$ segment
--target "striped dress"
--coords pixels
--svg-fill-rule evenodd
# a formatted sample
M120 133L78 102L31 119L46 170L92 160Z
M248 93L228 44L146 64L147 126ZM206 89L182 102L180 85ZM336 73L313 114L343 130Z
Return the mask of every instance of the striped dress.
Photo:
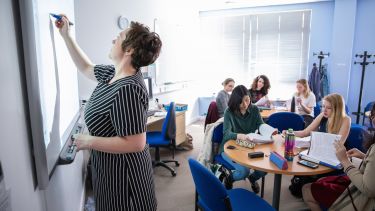
M151 157L149 151L148 144L142 152L118 154L107 153L95 150L92 150L91 157L92 175L96 209L98 211L119 211L124 210L137 211L141 210L143 211L156 210L157 204L154 187ZM123 137L142 133L146 131L146 123L147 119L146 112L148 108L148 94L140 70L134 75L120 79L110 84L107 83L114 77L115 71L114 66L106 65L95 65L94 70L95 76L99 83L93 92L87 105L85 111L85 121L91 136L110 137L118 136Z

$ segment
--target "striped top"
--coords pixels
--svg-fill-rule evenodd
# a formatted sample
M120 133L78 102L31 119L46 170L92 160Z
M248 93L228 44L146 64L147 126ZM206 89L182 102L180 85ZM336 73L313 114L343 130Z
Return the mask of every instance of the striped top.
M142 133L146 131L146 127L147 117L146 113L148 109L148 94L141 72L139 71L134 75L122 78L109 84L109 81L114 77L115 69L113 65L96 65L94 68L94 74L99 83L93 92L87 105L85 111L85 121L91 136L110 137L118 136L123 137Z
M95 207L97 211L118 211L122 210L133 211L156 211L157 207L157 203L152 168L152 163L148 145L146 144L145 148L140 152L116 154L93 150L92 149L90 159L92 164L91 169L93 181L93 188L95 199ZM148 108L148 95L140 70L134 75L119 79L110 84L109 81L115 76L115 70L114 66L108 65L96 65L94 69L95 76L99 82L88 102L85 111L85 121L91 135L100 137L129 136L142 133L146 131L146 125L147 117L146 112Z

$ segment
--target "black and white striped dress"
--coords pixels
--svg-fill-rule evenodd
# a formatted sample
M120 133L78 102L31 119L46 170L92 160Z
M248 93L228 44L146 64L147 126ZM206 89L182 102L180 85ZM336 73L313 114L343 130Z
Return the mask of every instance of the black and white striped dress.
M133 153L115 154L92 150L91 157L92 174L96 208L97 211L111 210L116 211L126 210L143 211L156 210L157 204L154 188L154 184L151 158L148 146L141 152ZM128 136L142 133L146 131L146 125L147 117L146 112L148 108L148 95L141 72L139 71L134 75L120 79L110 84L107 83L114 77L115 71L114 66L106 65L96 65L94 69L95 76L99 83L92 94L85 110L85 121L91 135L103 137Z

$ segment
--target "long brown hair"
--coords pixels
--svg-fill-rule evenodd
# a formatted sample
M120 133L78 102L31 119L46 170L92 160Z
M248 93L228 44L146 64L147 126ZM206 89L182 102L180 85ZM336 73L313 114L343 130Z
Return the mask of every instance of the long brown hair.
M303 94L304 98L308 98L309 94L310 96L311 91L309 87L308 83L306 79L299 79L301 80L297 80L296 83L298 83L302 85L305 89L305 92ZM299 96L298 92L296 95Z
M270 83L270 82L267 76L263 75L260 75L256 77L253 81L252 86L251 84L251 89L255 91L257 88L257 83L260 78L262 78L264 82L264 85L260 91L261 91L263 95L267 95L270 88L271 88Z
M330 133L338 134L342 124L345 116L346 116L344 102L343 97L338 94L334 93L326 96L322 99L330 103L332 107L332 111L331 115L328 119L327 126L327 131Z

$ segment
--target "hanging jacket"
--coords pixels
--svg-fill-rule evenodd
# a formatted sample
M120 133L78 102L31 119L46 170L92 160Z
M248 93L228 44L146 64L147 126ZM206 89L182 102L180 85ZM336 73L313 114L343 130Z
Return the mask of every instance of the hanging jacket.
M210 164L211 164L213 160L212 151L212 138L215 127L224 122L224 118L222 117L215 122L207 125L204 136L202 148L201 148L199 153L197 157L197 161L208 168Z
M312 70L309 77L308 83L311 90L315 95L316 96L316 100L317 102L321 100L322 97L321 92L321 77L320 72L316 66L315 62L312 69Z
M320 93L321 95L319 96L323 97L329 94L329 85L327 69L327 64L323 64L325 65L322 65L322 67L320 71L321 78L320 83Z
M204 128L205 131L207 124L210 124L216 122L220 117L217 106L217 103L214 101L212 101L209 106L207 114L205 121Z

